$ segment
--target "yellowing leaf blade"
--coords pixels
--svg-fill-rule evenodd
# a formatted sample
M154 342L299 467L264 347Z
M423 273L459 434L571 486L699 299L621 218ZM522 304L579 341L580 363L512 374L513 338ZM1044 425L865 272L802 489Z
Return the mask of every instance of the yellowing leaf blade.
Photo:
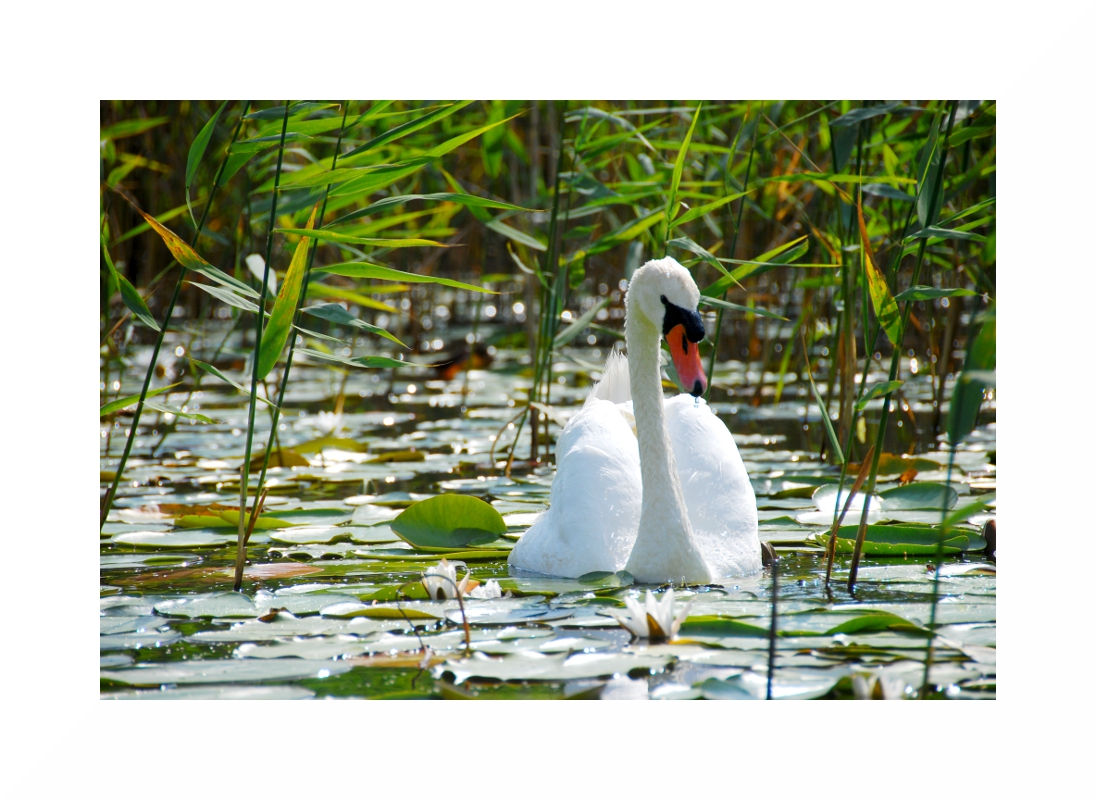
M871 257L871 250L859 197L857 203L858 221L862 244L864 267L868 290L877 319L892 345L899 346L899 339L901 328L901 320L898 307L887 285L885 277L878 271Z

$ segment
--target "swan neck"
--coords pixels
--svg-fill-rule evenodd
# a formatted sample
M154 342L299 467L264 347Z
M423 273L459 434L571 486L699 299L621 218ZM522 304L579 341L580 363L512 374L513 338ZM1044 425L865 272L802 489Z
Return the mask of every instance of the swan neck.
M642 486L642 504L638 536L667 535L673 530L691 533L688 518L666 426L660 362L660 333L653 323L634 308L629 306L625 329L629 366L629 377L639 449ZM661 525L653 526L651 522L657 518L663 520L669 516L679 523L668 529Z

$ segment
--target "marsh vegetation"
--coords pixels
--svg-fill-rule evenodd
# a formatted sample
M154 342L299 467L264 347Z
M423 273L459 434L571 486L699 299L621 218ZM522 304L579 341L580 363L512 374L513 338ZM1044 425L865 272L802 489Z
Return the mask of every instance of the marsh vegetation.
M101 682L103 697L649 697L654 698L995 697L995 105L993 101L487 102L314 101L112 102L100 106ZM734 435L755 491L766 566L760 574L702 586L640 586L625 571L554 579L510 570L506 555L547 503L554 472L554 441L623 337L624 294L637 267L668 254L688 268L702 291L706 400ZM677 636L636 636L635 604L649 589L670 605L657 611ZM680 391L668 359L664 388Z

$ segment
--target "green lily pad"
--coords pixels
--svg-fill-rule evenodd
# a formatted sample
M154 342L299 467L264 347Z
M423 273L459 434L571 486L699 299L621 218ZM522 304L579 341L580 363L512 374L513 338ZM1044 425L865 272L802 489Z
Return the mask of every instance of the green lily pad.
M897 615L886 612L873 612L849 620L827 630L826 635L859 633L883 631L895 631L928 635L928 630Z
M404 540L417 547L441 548L455 550L467 548L471 545L492 542L507 531L506 523L496 509L483 500L468 495L442 494L414 504L401 513L391 524L392 530Z
M626 587L635 584L635 577L625 570L621 570L617 572L592 572L581 575L577 579L580 584L598 589Z
M692 636L714 636L718 637L745 636L751 637L762 636L767 638L770 630L727 617L715 615L700 615L687 618L682 624L678 634L680 638L688 638Z
M958 494L955 489L945 484L930 482L915 482L903 486L899 486L880 492L879 496L883 502L883 507L886 511L903 510L937 510L954 507L958 500Z
M238 528L239 514L238 510L226 510L214 515L184 515L175 519L175 526L181 528ZM284 520L276 517L260 514L255 523L254 530L273 530L295 526L303 523Z
M936 553L941 529L930 525L878 525L868 525L862 552L866 555L887 556L930 555ZM943 543L942 553L948 554L985 549L985 539L974 531L951 530ZM858 525L848 525L838 528L836 550L840 553L853 553Z

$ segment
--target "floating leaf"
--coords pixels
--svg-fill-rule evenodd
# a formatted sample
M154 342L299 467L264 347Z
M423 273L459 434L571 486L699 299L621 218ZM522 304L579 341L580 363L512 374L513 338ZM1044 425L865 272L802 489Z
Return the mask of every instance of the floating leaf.
M767 676L756 672L749 671L726 679L710 678L697 685L706 700L762 700L766 698L768 685ZM828 694L837 683L839 677L825 674L813 675L807 673L795 678L790 678L785 670L774 676L772 684L772 697L777 700L801 700L814 699Z
M181 549L203 547L219 547L236 542L236 535L223 535L205 532L189 531L155 532L148 531L122 534L116 535L113 540L114 544L128 545L136 547L164 548Z
M426 453L416 450L401 450L380 454L364 462L370 464L375 464L399 462L420 462L425 461Z
M868 524L862 554L877 556L893 556L932 555L937 552L938 543L943 532L941 528L928 525L894 525ZM947 533L943 543L942 552L948 554L985 549L985 539L979 533L952 530ZM837 553L852 553L859 525L849 525L838 528Z
M270 458L267 463L268 467L306 467L311 466L308 460L295 450L287 448L280 448L271 452ZM249 467L249 472L254 472L262 470L265 454L261 452L252 457Z
M719 637L767 637L771 634L768 629L742 622L732 618L715 615L696 615L688 618L683 622L679 631L679 638L688 638L694 636Z
M396 534L414 546L458 549L467 547L471 544L482 544L491 542L507 531L507 525L498 512L488 503L476 497L446 493L421 501L409 507L393 520L391 527Z
M280 681L322 677L344 673L352 668L352 664L331 660L279 659L274 660L230 659L226 660L196 660L136 667L120 670L100 671L100 678L117 683L139 686L175 685L276 680Z
M827 630L824 635L860 633L887 631L895 631L928 635L928 631L923 627L892 613L882 612L872 612L863 616L858 616L848 621Z
M880 492L880 497L884 507L887 511L920 509L937 510L954 507L958 500L958 494L955 489L945 484L929 482L917 482L897 487Z

